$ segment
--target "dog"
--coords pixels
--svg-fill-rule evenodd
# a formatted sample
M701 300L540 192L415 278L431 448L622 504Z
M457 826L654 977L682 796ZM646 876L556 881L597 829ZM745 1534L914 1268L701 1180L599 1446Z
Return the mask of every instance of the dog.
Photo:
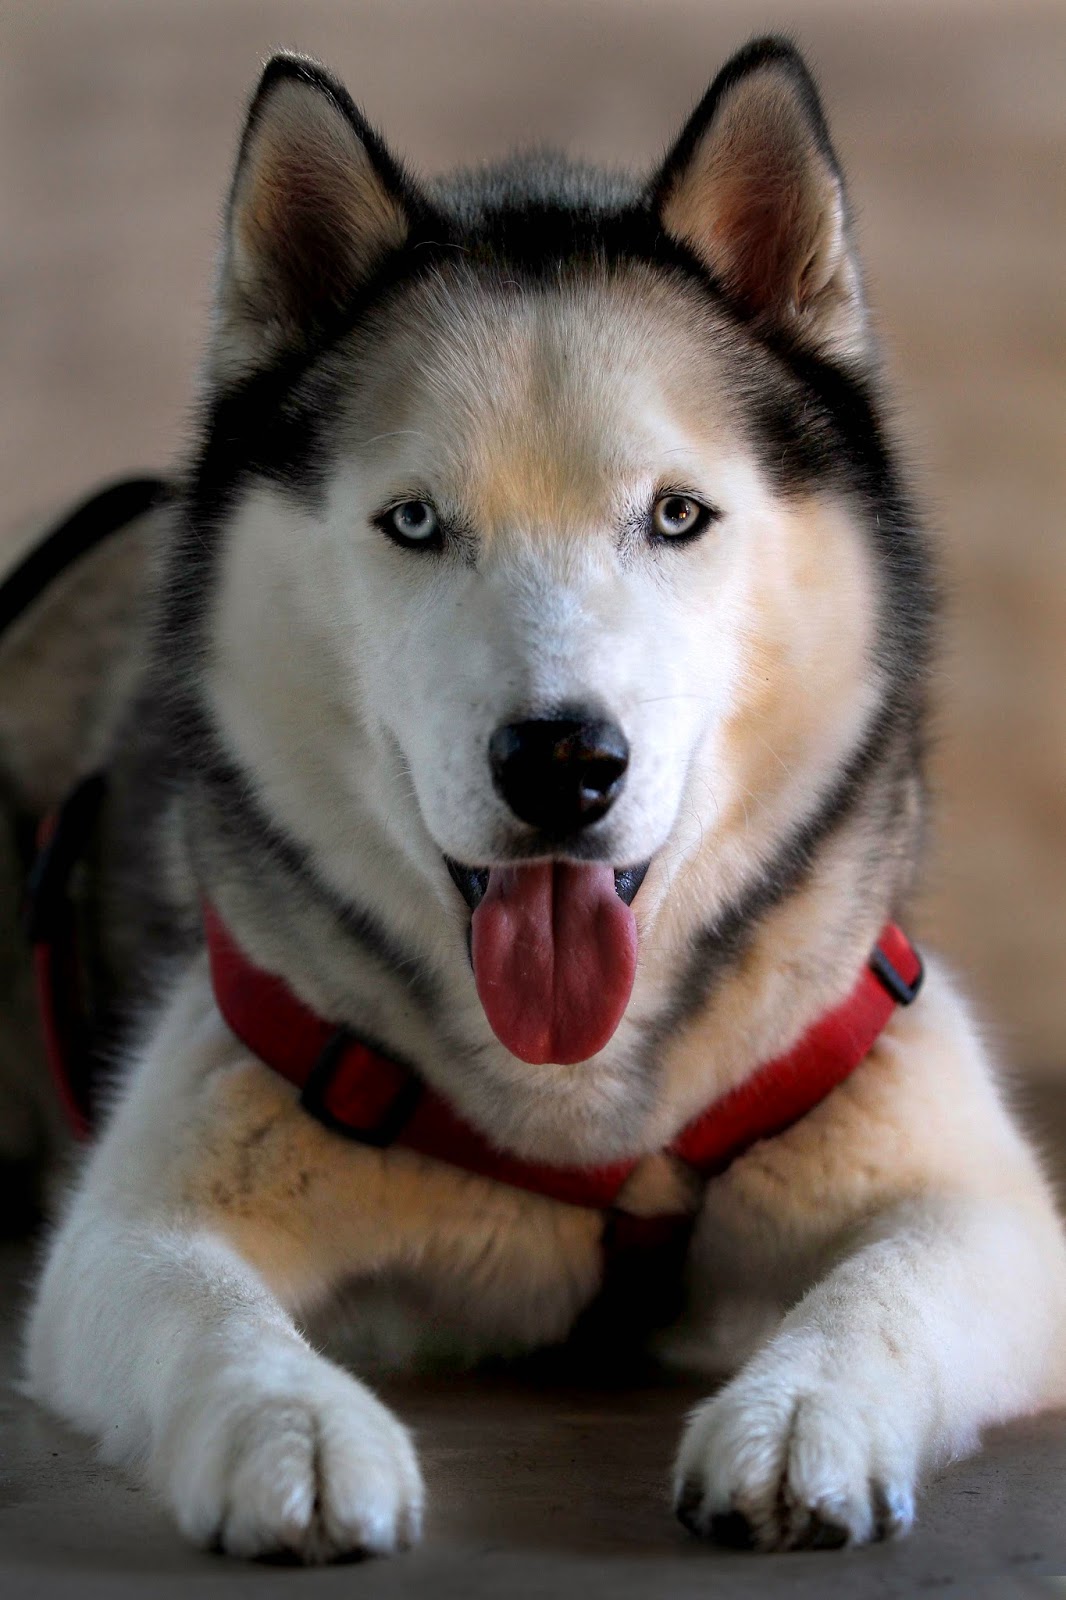
M26 1381L37 1400L149 1481L190 1539L250 1558L284 1552L310 1562L400 1549L419 1535L424 1493L411 1436L364 1382L319 1350L338 1316L369 1341L384 1304L408 1353L445 1334L466 1359L587 1339L605 1359L631 1342L728 1380L687 1419L675 1465L675 1506L693 1532L770 1551L861 1543L908 1530L921 1480L996 1422L1066 1401L1066 1250L1048 1180L1010 1112L968 1004L939 960L921 961L899 926L921 862L927 703L938 604L934 557L889 427L843 178L812 78L790 42L764 38L728 61L651 178L615 175L542 154L431 182L411 176L324 68L289 54L268 63L249 111L230 194L199 438L187 471L92 562L132 560L147 599L118 608L93 666L94 714L68 718L62 782L102 770L74 888L109 1072L101 1123L51 1233L26 1333ZM12 804L39 815L60 779L23 777L39 735L28 715L3 722ZM89 582L77 566L54 605Z

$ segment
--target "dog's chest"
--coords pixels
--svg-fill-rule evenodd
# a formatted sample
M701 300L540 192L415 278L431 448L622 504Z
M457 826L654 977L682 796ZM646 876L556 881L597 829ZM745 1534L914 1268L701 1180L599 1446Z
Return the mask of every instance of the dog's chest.
M399 1262L377 1277L352 1276L314 1321L314 1333L361 1370L428 1369L462 1366L489 1356L517 1356L565 1342L569 1352L597 1367L621 1364L647 1349L650 1337L671 1325L683 1310L692 1218L676 1215L644 1218L616 1212L602 1217L570 1208L575 1214L546 1236L532 1219L488 1240L477 1257L458 1257L448 1236L426 1229L417 1267Z
M202 1103L201 1138L191 1156L181 1199L211 1213L214 1221L311 1317L342 1311L341 1322L363 1321L373 1343L372 1325L387 1325L397 1348L412 1349L416 1328L474 1353L551 1344L565 1338L608 1283L614 1316L656 1324L668 1319L671 1280L679 1278L686 1233L684 1222L661 1224L654 1219L690 1215L699 1196L669 1157L650 1157L633 1173L612 1213L553 1200L399 1148L375 1149L331 1133L303 1111L287 1085L257 1063L248 1062L216 1078Z

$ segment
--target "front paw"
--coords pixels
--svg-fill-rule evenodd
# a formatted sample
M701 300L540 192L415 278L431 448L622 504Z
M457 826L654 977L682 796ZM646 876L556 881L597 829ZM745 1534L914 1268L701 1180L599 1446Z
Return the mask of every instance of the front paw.
M309 1352L301 1351L297 1360L284 1359L281 1371L216 1380L176 1419L166 1453L163 1488L183 1532L196 1543L243 1557L288 1557L310 1563L393 1552L414 1542L420 1530L424 1488L408 1431L363 1385Z
M675 1506L680 1520L693 1532L727 1544L769 1551L833 1548L901 1535L911 1527L914 1513L914 1462L906 1446L905 1416L893 1415L901 1396L865 1394L851 1384L768 1366L739 1375L721 1394L695 1409L683 1438L675 1473Z

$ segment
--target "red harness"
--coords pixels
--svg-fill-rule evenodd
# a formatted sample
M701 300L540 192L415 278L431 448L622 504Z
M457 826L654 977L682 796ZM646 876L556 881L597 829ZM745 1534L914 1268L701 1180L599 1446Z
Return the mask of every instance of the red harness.
M633 1158L598 1167L571 1167L529 1162L500 1150L466 1121L411 1068L316 1015L300 1001L282 979L251 964L211 906L205 908L205 924L213 988L221 1014L233 1032L258 1058L300 1089L301 1105L326 1126L358 1141L380 1147L397 1145L502 1183L584 1207L610 1210L639 1161ZM786 1053L767 1063L691 1121L669 1146L669 1153L705 1178L720 1173L756 1142L782 1132L812 1110L866 1057L898 1005L912 1002L923 976L919 955L899 928L889 923L847 999L817 1020Z
M223 1019L252 1053L298 1088L302 1107L330 1128L374 1147L395 1144L505 1184L570 1203L610 1212L639 1159L603 1166L561 1166L524 1160L497 1148L466 1121L408 1065L310 1011L282 978L253 965L210 905L203 916L214 994ZM758 1141L781 1133L810 1112L867 1057L897 1005L910 1005L922 981L922 961L904 932L888 923L848 997L818 1018L785 1054L765 1063L681 1129L668 1153L704 1178L712 1178ZM92 1103L90 1032L81 995L76 916L69 888L70 873L81 856L102 794L102 779L92 778L73 791L55 822L42 829L42 849L30 884L29 921L46 1052L76 1134L90 1132Z
M593 1168L529 1162L498 1149L421 1080L415 1069L311 1012L281 979L251 964L210 905L204 919L213 988L220 1013L234 1033L256 1056L299 1089L301 1106L326 1126L357 1141L380 1147L398 1145L483 1177L601 1213L601 1285L568 1334L568 1348L593 1352L597 1371L609 1360L623 1369L630 1351L641 1351L647 1331L670 1323L685 1303L685 1265L695 1214L692 1204L665 1214L635 1215L616 1202L639 1160L631 1159ZM888 924L847 998L813 1024L787 1052L759 1068L689 1123L667 1148L676 1161L704 1180L720 1173L755 1143L784 1131L821 1103L868 1054L898 1005L912 1002L922 981L922 962L900 928ZM95 1096L92 1031L71 875L85 849L103 791L102 780L93 777L80 786L43 829L27 905L43 1031L50 1065L75 1133L85 1137L92 1129Z
M214 994L221 1014L235 1035L261 1060L299 1089L301 1105L328 1128L378 1148L395 1144L494 1180L579 1206L611 1211L639 1160L629 1159L594 1168L528 1162L495 1146L422 1081L415 1069L310 1011L281 978L255 966L240 949L212 906L206 905L204 921ZM705 1179L716 1175L758 1141L783 1132L820 1104L867 1056L898 1004L911 1004L923 979L921 959L900 928L888 923L847 998L812 1024L788 1051L760 1067L685 1126L669 1146L669 1154ZM86 779L41 831L41 849L30 883L28 927L34 951L39 1006L48 1060L75 1133L85 1137L93 1123L92 1059L70 878L92 830L103 789L102 778Z

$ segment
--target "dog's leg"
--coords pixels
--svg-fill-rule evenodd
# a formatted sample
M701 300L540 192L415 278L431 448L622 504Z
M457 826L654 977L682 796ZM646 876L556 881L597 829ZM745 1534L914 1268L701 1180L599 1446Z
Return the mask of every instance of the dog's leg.
M783 1303L796 1292L788 1274L800 1258L815 1280L739 1375L691 1417L677 1462L675 1486L679 1516L692 1530L770 1550L855 1543L905 1531L912 1521L916 1488L922 1470L974 1447L981 1426L1066 1398L1066 1267L1061 1233L1041 1174L999 1104L979 1047L944 980L933 975L925 995L854 1079L793 1133L752 1153L709 1199L711 1251L728 1235L738 1270L777 1279Z
M235 1045L212 1014L201 972L182 985L86 1171L72 1207L54 1239L28 1330L29 1387L51 1408L101 1441L107 1457L143 1467L192 1539L250 1557L288 1551L306 1560L394 1550L417 1536L422 1502L421 1477L408 1433L363 1384L311 1350L261 1260L254 1264L200 1208L180 1199L206 1087L231 1068ZM258 1136L255 1127L246 1129L247 1146Z

